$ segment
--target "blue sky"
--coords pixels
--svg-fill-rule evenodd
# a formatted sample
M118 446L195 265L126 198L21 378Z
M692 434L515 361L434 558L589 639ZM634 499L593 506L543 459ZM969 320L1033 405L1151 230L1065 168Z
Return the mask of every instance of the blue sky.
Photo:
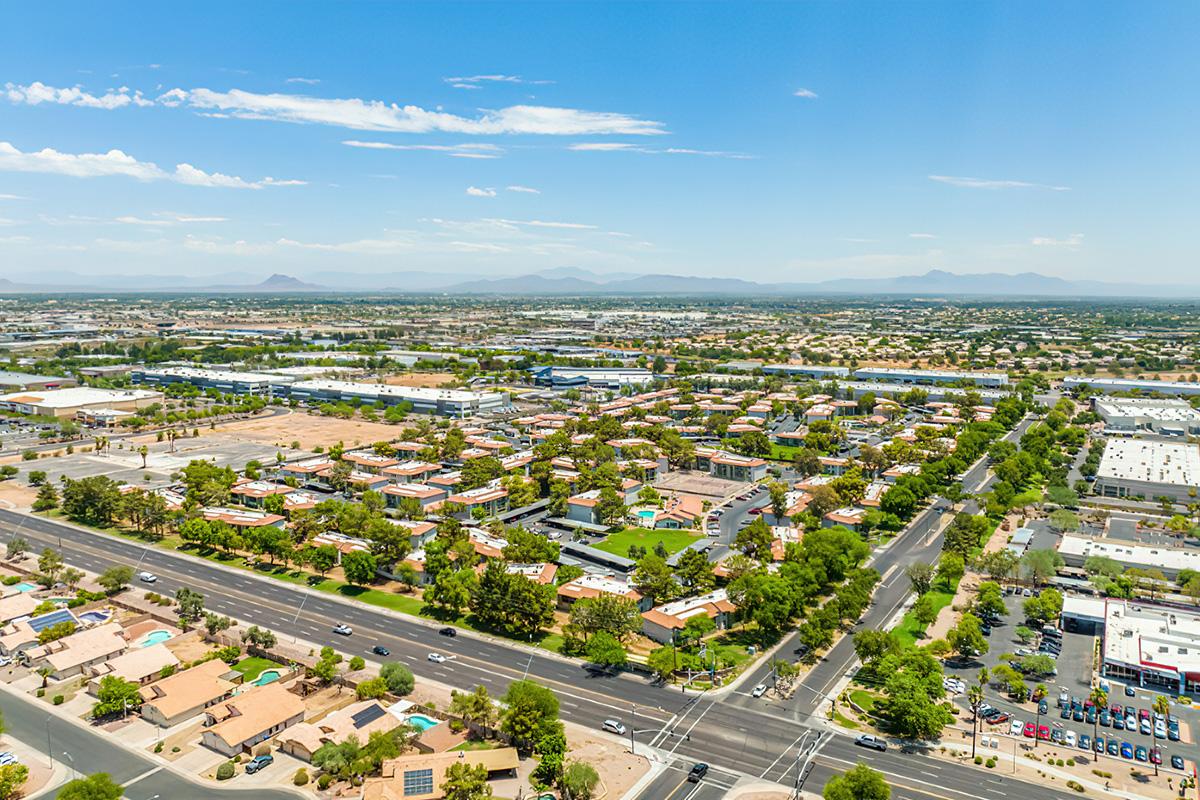
M25 4L8 6L0 58L0 275L20 280L56 272L265 276L407 271L499 275L575 266L599 272L662 272L795 281L918 273L933 267L961 272L1033 270L1066 277L1163 282L1194 280L1197 172L1200 5L986 2L729 4L290 4L209 2L202 4Z

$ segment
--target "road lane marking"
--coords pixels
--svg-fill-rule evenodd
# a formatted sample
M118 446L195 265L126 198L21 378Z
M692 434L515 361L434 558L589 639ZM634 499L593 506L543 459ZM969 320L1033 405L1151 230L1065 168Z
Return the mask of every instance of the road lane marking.
M122 787L126 788L165 769L164 765L159 765L148 770L121 784Z

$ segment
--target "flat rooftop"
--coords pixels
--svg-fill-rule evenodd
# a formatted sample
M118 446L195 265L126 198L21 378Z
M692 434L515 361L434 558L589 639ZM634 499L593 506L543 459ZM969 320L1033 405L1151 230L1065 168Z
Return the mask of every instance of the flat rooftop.
M1102 417L1141 417L1166 422L1184 422L1200 420L1200 412L1193 408L1188 402L1176 399L1103 397L1095 399L1095 409Z
M1108 442L1096 475L1101 479L1132 481L1179 486L1197 486L1200 482L1200 446L1188 443L1133 439L1115 439Z

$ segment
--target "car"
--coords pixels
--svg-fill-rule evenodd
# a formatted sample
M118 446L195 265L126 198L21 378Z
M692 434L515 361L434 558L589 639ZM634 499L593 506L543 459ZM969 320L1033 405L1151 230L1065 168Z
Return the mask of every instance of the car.
M1064 706L1060 712L1060 718L1064 720L1070 719L1072 713L1072 709L1068 706Z
M152 573L144 571L138 574L138 579L142 582L152 584L157 582L158 577Z
M443 663L447 660L445 656L435 652L432 652L427 655L427 660L430 662L439 664Z
M1124 692L1125 696L1130 697L1135 697L1136 693L1135 689L1130 685L1125 685Z
M1038 713L1043 715L1048 713L1048 705L1043 699L1038 706Z
M1127 713L1124 722L1126 730L1137 730L1138 724L1136 717L1131 713Z
M335 625L332 629L333 633L344 636L349 636L353 634L353 629L348 625L343 623Z
M1114 730L1125 730L1125 718L1118 716L1114 716L1112 719L1112 726Z
M855 745L883 752L887 750L887 743L885 739L868 734L863 734L856 737L855 741Z
M1099 725L1106 727L1110 726L1112 722L1112 718L1107 710L1103 710L1098 716Z
M1116 756L1120 755L1120 746L1117 740L1109 738L1106 751L1109 755Z
M1097 717L1094 709L1087 709L1085 717L1086 717L1085 722L1090 725L1095 725Z
M6 751L0 753L0 766L4 766L19 763L17 757L10 752Z
M1162 764L1162 758L1160 749L1157 746L1150 750L1149 759L1151 763L1157 766Z
M1152 735L1152 727L1150 722L1147 718L1140 721L1139 728L1141 734L1146 735Z
M1049 726L1045 725L1038 726L1037 738L1044 741L1050 739L1050 730Z
M626 727L620 721L613 719L606 719L602 724L602 729L609 732L619 735L624 735L628 732Z
M254 756L246 765L245 770L246 774L253 774L271 765L274 761L274 757L269 754Z
M1027 738L1034 738L1036 731L1036 727L1033 722L1029 722L1024 725L1023 731L1023 736Z
M1153 734L1156 739L1165 739L1167 736L1167 729L1164 723L1159 722L1154 725Z
M1033 651L1028 648L1018 648L1014 654L1020 657L1026 657L1034 655L1034 651ZM1061 706L1061 698L1059 703Z
M1105 752L1105 741L1103 737L1097 736L1094 743L1094 751L1101 754Z
M1024 728L1025 723L1018 719L1013 719L1010 725L1010 734L1015 736L1021 734Z
M439 629L439 634L443 636L450 637L457 637L457 629L452 626L446 626Z
M985 718L985 720L988 724L997 725L1010 721L1010 715L1007 713L997 711L992 715Z
M758 698L763 696L766 692L767 688L765 684L757 684L753 689L751 693L753 698Z
M1185 763L1182 757L1178 755L1172 755L1170 758L1170 763L1172 767L1177 770L1183 770L1185 767Z
M382 645L376 645L372 648L372 652L377 655L384 656L390 656L390 650L386 647Z
M1072 715L1072 719L1077 722L1081 722L1084 721L1084 711L1080 708L1075 708Z
M1180 736L1179 731L1177 726L1173 728L1168 728L1167 737L1169 741L1180 741Z
M1132 759L1134 755L1133 746L1127 742L1122 742L1119 749L1121 758Z
M1149 720L1151 717L1150 711L1146 708L1142 708L1138 710L1138 716L1139 720Z
M1092 744L1091 737L1086 734L1080 734L1078 741L1078 745L1080 749L1090 751L1092 748Z
M1165 722L1165 716L1160 712L1155 709L1152 713L1152 718L1154 722Z
M1124 712L1123 707L1119 704L1114 703L1110 709L1111 714L1118 716L1124 716Z
M1075 747L1077 744L1077 735L1075 731L1066 731L1064 738L1065 744L1068 746Z
M8 656L0 656L0 667L9 666L12 662L12 658Z
M1066 690L1061 691L1057 701L1057 706L1061 708L1069 703L1070 697L1069 693ZM1020 654L1020 651L1017 652Z
M1051 731L1050 736L1050 741L1060 744L1065 744L1065 736L1064 731L1060 728L1056 728Z
M695 763L688 774L687 778L688 782L697 783L705 777L709 769L707 763Z
M1148 762L1148 751L1146 747L1140 745L1135 748L1134 757L1138 762Z

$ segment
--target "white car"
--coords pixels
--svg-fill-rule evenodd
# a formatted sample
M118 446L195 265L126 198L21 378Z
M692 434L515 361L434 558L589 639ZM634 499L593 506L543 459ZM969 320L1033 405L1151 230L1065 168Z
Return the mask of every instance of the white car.
M349 636L353 634L353 629L349 626L345 624L338 624L333 627L333 632L338 635Z
M757 684L752 691L752 697L757 698L761 697L766 691L768 687L764 684Z
M149 572L143 571L138 574L138 579L145 583L154 583L158 580L157 576Z
M447 659L445 656L438 653L429 653L426 659L430 662L436 663L440 664L445 662Z
M1013 718L1010 724L1010 734L1016 736L1020 736L1023 734L1024 726L1024 722L1018 719Z
M606 731L614 733L618 735L625 735L627 732L627 728L619 721L612 719L606 719L602 724L602 729Z
M0 657L0 667L9 666L12 662L12 658L7 656L2 656L4 657Z
M1065 732L1065 740L1066 746L1073 747L1077 747L1077 736L1075 731L1069 730Z

